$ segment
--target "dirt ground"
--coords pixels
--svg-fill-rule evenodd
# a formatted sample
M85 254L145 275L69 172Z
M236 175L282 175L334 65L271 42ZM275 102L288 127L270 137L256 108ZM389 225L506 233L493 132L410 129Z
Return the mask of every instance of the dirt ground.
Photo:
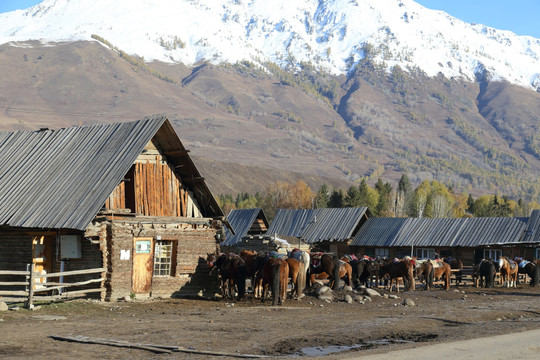
M483 289L464 285L447 291L443 290L400 292L398 299L387 298L388 290L378 289L381 295L366 299L360 294L338 290L332 303L320 300L311 292L301 300L287 300L283 306L271 307L271 301L262 302L250 298L236 303L222 300L184 299L164 299L107 303L77 300L41 306L38 310L5 311L0 313L0 358L5 359L134 359L232 359L236 357L176 352L161 354L139 349L79 343L56 340L49 336L83 336L127 341L131 343L176 346L197 350L235 354L267 355L272 358L301 357L305 358L338 359L355 355L367 355L428 344L481 337L540 328L540 289L522 285L516 289L497 288ZM415 302L414 306L402 305L406 298ZM345 294L350 294L354 301L350 303L345 302Z

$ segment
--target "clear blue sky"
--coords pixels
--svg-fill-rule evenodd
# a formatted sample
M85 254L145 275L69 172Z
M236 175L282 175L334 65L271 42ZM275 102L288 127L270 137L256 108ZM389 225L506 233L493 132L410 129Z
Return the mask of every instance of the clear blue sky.
M442 10L466 22L484 24L488 26L503 30L509 30L514 32L519 35L529 35L540 39L540 0L414 0L418 3L430 9ZM42 1L39 0L0 0L0 13L20 9L25 9Z

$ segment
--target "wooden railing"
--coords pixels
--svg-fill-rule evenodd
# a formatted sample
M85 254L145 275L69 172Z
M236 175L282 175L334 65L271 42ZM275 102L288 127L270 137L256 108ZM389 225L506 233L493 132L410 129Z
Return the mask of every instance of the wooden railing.
M106 268L98 268L54 273L42 274L35 272L34 264L27 264L27 271L0 270L0 280L2 276L19 277L25 279L18 281L0 281L0 289L1 288L14 288L17 290L0 290L0 300L7 303L24 302L26 308L32 308L34 302L46 302L78 297L84 297L91 294L100 293L100 299L104 299L105 289L104 285ZM77 282L72 282L66 281L66 278L78 275L90 275L98 273L100 277ZM56 278L63 279L59 282L41 282L41 279L48 279L51 278ZM24 290L19 289L24 286Z

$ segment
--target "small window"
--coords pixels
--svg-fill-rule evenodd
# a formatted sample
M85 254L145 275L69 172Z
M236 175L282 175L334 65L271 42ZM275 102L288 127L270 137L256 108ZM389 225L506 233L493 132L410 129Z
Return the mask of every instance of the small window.
M387 259L389 256L389 249L387 248L376 248L375 251L375 257L383 258Z
M536 259L540 259L540 248L536 248L535 257Z
M158 276L174 276L174 266L176 262L175 249L176 242L169 240L158 240L155 242L154 257L154 268L153 275Z
M416 250L416 254L417 258L424 259L435 259L435 249L431 248L417 248Z
M498 249L484 249L484 259L488 259L489 258L493 260L494 261L498 261L499 257L502 256L502 250Z

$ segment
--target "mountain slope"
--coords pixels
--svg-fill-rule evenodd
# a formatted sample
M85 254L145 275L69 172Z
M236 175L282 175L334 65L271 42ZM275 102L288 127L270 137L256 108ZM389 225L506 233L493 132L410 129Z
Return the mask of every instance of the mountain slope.
M475 25L467 25L442 13L429 11L410 1L298 1L288 8L280 0L270 4L283 10L276 16L263 1L200 2L196 1L163 1L153 8L144 0L128 7L123 0L114 3L97 1L83 9L81 1L47 1L26 11L0 14L0 42L11 41L0 46L0 127L4 130L56 127L138 119L150 114L165 113L194 157L209 159L200 163L213 174L207 177L214 192L263 191L268 182L279 178L294 182L302 172L313 188L323 181L341 187L365 177L372 183L380 177L395 183L405 171L415 184L425 179L436 179L452 186L456 192L499 193L540 201L540 93L534 90L534 75L529 63L538 64L537 40ZM485 45L480 52L477 42L455 44L457 35L483 39ZM415 39L415 52L402 40L408 36ZM433 35L432 23L439 21L440 35ZM16 41L31 38L65 42ZM133 20L126 24L121 5ZM166 61L149 62L133 54ZM430 62L437 61L435 73L423 60ZM498 74L496 69L504 61L506 69ZM453 22L452 33L441 32ZM446 53L451 64L437 57ZM391 46L401 46L401 51L390 51ZM168 14L179 14L175 23ZM386 37L377 37L381 28ZM237 168L238 164L256 167ZM144 21L145 27L133 25Z

